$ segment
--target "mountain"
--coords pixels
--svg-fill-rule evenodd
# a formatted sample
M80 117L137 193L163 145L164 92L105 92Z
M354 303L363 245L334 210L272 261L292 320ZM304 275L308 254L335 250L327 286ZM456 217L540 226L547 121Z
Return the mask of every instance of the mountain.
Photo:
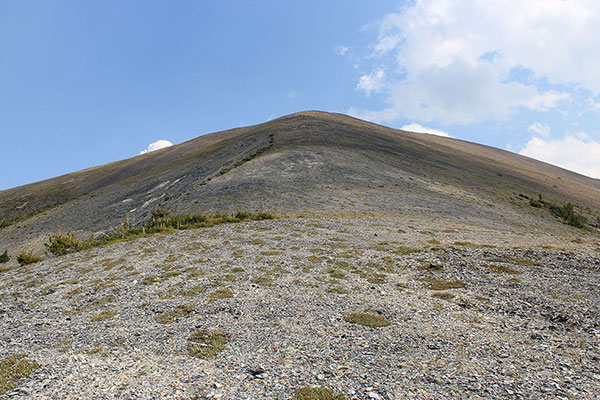
M168 209L171 213L230 212L240 209L269 211L278 215L330 215L360 213L384 215L419 215L424 217L463 221L500 230L514 228L515 224L552 225L548 229L563 229L561 225L543 218L545 213L528 206L526 196L536 198L540 194L558 204L573 203L594 222L600 208L600 180L589 178L542 162L501 150L455 139L396 130L338 114L308 111L279 118L262 124L204 135L181 144L146 154L0 192L0 220L18 217L28 213L35 215L0 231L0 248L32 248L40 252L44 238L60 225L64 231L72 230L82 238L100 232L109 232L128 218L138 225L150 219L152 210L158 208Z
M372 399L600 399L600 249L598 226L600 181L501 150L449 138L395 130L342 115L308 111L253 126L208 134L173 147L0 192L0 399L248 399L313 400ZM45 259L20 266L16 256L25 249ZM62 235L53 237L59 224Z

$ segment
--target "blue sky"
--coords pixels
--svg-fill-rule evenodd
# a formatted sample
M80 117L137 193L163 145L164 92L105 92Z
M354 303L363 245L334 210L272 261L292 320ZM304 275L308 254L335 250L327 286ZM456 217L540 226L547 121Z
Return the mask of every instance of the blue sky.
M259 123L275 117L307 109L342 112L394 127L434 132L519 152L600 178L600 73L600 53L596 50L600 29L600 7L591 1L505 1L482 8L478 1L370 1L335 1L0 1L0 135L5 152L0 159L0 190L132 156L160 140L179 143L202 134L238 126Z

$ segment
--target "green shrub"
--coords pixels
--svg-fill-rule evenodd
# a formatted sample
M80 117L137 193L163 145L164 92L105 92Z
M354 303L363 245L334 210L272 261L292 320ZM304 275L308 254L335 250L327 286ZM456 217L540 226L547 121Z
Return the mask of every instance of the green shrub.
M532 198L529 203L530 203L530 205L537 208L540 208L544 205L541 202Z
M585 228L588 223L587 218L581 214L577 214L574 210L574 205L569 202L562 206L543 200L540 194L538 200L530 199L530 205L534 207L540 208L545 207L554 215L562 219L566 224L579 228Z
M60 233L60 225L58 229L56 235L51 235L49 238L49 242L45 244L46 249L52 253L56 255L62 255L78 251L84 247L82 242L79 241L72 232L68 232L65 236Z
M17 261L21 266L28 265L34 263L39 262L43 260L42 258L34 254L30 251L22 251L17 257Z
M4 263L8 262L10 258L9 257L7 251L6 249L2 255L0 255L0 263Z
M251 213L242 210L238 210L235 216L235 218L239 219L240 220L245 220L251 217Z
M581 228L585 227L587 223L587 219L582 215L578 214L574 211L574 207L572 203L568 203L563 206L559 206L552 204L549 205L549 208L552 214L563 219L567 224L576 227Z
M154 220L166 218L170 213L170 211L166 209L165 209L157 208L159 209L152 210L152 216Z

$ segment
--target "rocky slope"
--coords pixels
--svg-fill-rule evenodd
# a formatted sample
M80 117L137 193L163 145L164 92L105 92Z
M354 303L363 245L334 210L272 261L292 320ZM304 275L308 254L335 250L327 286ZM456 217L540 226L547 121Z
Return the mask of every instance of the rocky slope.
M326 387L348 399L449 399L453 398L592 399L600 397L600 259L596 241L574 237L492 231L446 220L408 217L349 216L332 218L291 218L226 225L159 235L81 252L0 273L0 359L19 353L41 366L0 398L79 399L147 398L198 399L290 399L303 388ZM206 359L189 337L197 331L222 334L226 340ZM388 321L388 326L370 327L351 322L353 313L368 313ZM207 343L201 351L213 349Z

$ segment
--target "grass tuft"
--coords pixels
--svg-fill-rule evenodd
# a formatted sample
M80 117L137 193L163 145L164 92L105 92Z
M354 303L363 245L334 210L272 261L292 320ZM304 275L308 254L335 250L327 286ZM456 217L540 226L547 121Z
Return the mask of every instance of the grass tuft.
M332 293L343 294L348 294L349 292L348 290L342 287L338 286L334 287L332 287L328 289L328 292Z
M185 304L183 305L178 305L175 309L163 312L155 316L156 323L165 324L169 324L175 321L176 318L184 317L190 314L194 311L194 305L190 304Z
M448 292L435 292L430 296L437 298L439 298L445 300L449 300L455 297L456 296L452 293Z
M34 371L40 367L40 365L34 362L29 361L24 354L17 354L4 358L0 363L0 395L1 395L15 388L22 383L23 379L28 376Z
M321 387L307 387L299 388L294 395L291 400L345 400L346 398L343 394L339 393L336 394L332 389L325 387L319 386Z
M91 318L91 321L96 322L104 321L112 318L116 315L115 314L112 310L105 310Z
M217 289L207 297L211 300L214 300L226 298L231 298L233 297L233 293L229 288L226 288L222 289Z
M491 271L495 273L506 273L512 275L516 275L520 274L520 271L518 271L512 268L506 266L494 264L488 264L484 265L486 267Z
M214 358L217 354L225 349L225 346L228 342L228 338L226 334L219 330L210 331L208 330L199 330L192 333L188 338L189 341L193 342L189 349L189 354L194 357L205 359Z
M445 290L450 289L464 288L464 284L461 281L457 280L447 281L431 279L429 285L429 289L437 291L441 291Z
M348 322L365 326L374 327L382 327L389 326L390 322L382 316L371 313L363 312L361 313L353 313L347 314L344 318L345 321Z

